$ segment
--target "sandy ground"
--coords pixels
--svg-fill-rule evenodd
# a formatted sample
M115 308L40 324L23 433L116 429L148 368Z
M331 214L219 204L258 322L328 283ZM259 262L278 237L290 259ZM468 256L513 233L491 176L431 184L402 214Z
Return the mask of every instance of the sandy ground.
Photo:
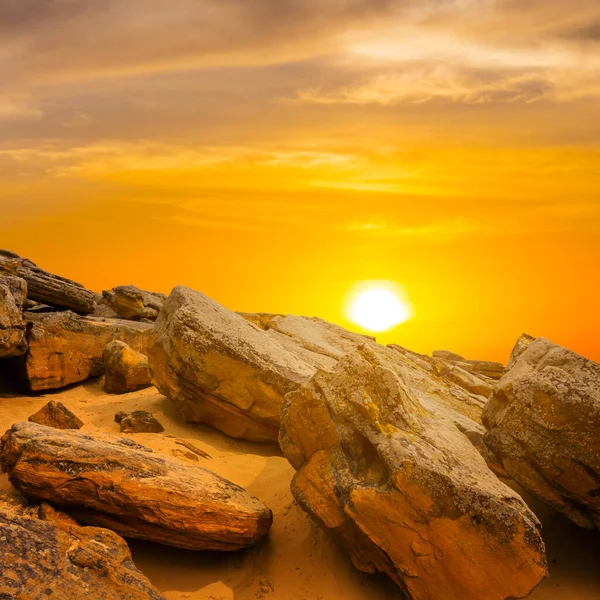
M173 456L176 449L182 450L168 434L190 441L212 456L209 460L200 460L199 464L240 485L259 498L273 510L274 522L268 540L257 548L233 554L189 552L138 541L129 541L136 564L169 600L401 600L402 595L387 578L359 573L354 568L342 549L327 537L294 502L289 489L293 470L275 445L253 444L230 439L211 428L185 424L168 401L153 388L121 396L107 395L102 390L101 381L95 381L60 392L32 398L0 394L0 432L37 411L51 398L62 401L86 423L84 430L118 433L118 426L114 421L115 412L143 409L154 413L166 430L164 434L133 434L128 436L158 452ZM531 498L525 497L543 523L551 575L529 597L536 600L600 600L600 534L582 530ZM0 491L11 488L6 475L0 475ZM186 457L178 456L178 461L191 462Z

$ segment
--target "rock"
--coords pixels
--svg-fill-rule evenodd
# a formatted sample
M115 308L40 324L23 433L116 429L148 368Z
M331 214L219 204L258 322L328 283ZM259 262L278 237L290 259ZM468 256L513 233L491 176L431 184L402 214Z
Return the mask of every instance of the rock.
M98 302L97 307L91 316L101 318L111 318L109 319L121 318L108 304L105 298L101 296L101 298Z
M0 274L21 277L27 281L27 297L36 301L74 311L80 314L90 314L96 309L96 298L94 293L84 288L81 284L45 271L39 268L30 260L21 258L17 254L4 250L0 250Z
M4 436L0 444L0 464L8 472L10 480L25 496L36 501L46 501L84 523L109 528L126 537L137 538L191 550L236 550L256 544L269 530L272 520L271 511L258 500L236 485L199 466L183 464L179 461L161 456L127 439L113 436L58 430L31 423L16 423Z
M444 350L437 350L432 352L432 356L435 358L439 358L447 361L454 362L464 362L467 360L460 355L457 354L450 351Z
M600 365L540 337L528 345L497 385L483 413L484 423L489 430L485 437L486 444L498 457L509 475L528 491L581 526L589 529L600 528Z
M35 423L58 429L80 429L85 424L81 420L62 403L51 400L35 414L29 417L29 421Z
M500 379L504 372L504 365L498 362L475 360L468 360L459 355L449 351L442 350L440 351L434 351L431 355L435 358L441 359L449 363L451 363L476 376L496 380Z
M72 600L165 600L134 564L127 543L114 532L94 527L80 527L76 522L46 506L43 519L34 518L0 506L0 590L0 598L24 600L36 600L42 598L61 598Z
M341 359L331 372L319 371L309 382L286 396L282 411L280 442L283 452L297 471L291 489L300 506L343 543L357 568L366 572L385 571L413 600L496 600L526 596L547 573L545 553L538 520L515 492L498 480L463 434L442 414L431 414L423 408L403 374L396 369L394 350L365 346Z
M438 359L437 365L438 371L441 376L451 381L471 393L487 398L492 394L493 386L490 379L477 376L467 371L455 364Z
M524 333L519 337L513 349L505 370L510 370L518 358L536 338L528 334Z
M30 328L28 332L29 350L21 369L25 387L32 391L36 391L61 388L67 385L83 381L90 377L101 375L104 371L103 351L107 344L115 340L123 341L136 350L145 353L150 342L152 325L116 319L98 319L91 317L81 317L69 311L41 314L25 313Z
M146 411L138 410L131 413L120 412L115 415L115 422L119 423L121 433L160 433L164 431L164 427L154 418L154 416Z
M132 285L118 286L110 290L103 291L104 298L109 307L113 309L117 314L126 319L136 320L147 319L152 321L156 320L159 313L166 298L165 294L148 292L140 289Z
M226 309L202 294L181 286L175 288L165 302L155 325L155 339L149 350L148 357L155 384L161 393L169 397L182 412L186 420L209 423L229 435L257 441L276 440L279 427L279 411L284 395L312 376L316 368L297 353L293 353L284 346L284 341L297 347L289 337L261 330L241 316Z
M22 313L23 306L27 292L27 285L24 279L16 277L0 277L0 358L8 358L22 355L27 351L26 328Z
M103 359L105 371L105 392L120 394L147 388L153 385L147 357L143 354L132 349L124 342L116 340L108 344L103 351Z

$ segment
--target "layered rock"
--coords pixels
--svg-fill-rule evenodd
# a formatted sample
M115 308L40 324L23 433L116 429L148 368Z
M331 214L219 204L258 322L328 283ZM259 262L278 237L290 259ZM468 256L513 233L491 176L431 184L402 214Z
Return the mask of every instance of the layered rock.
M138 538L192 550L236 550L256 544L269 530L272 520L271 510L240 487L198 466L184 465L178 461L157 455L150 450L123 438L54 429L31 423L16 423L4 436L0 444L0 464L8 472L11 482L28 498L38 501L47 501L54 506L65 510L80 522L109 528L126 537Z
M16 277L0 277L0 358L8 358L22 355L27 351L26 328L22 313L27 291L27 285L24 279Z
M523 333L518 339L514 346L505 370L508 370L512 368L519 357L536 338L528 334Z
M165 600L134 564L127 543L114 532L94 527L80 527L76 522L46 506L40 513L41 519L29 517L0 504L0 598L19 600L35 600L48 597L63 598L71 600Z
M127 413L122 411L115 415L115 422L119 424L121 433L160 433L164 431L164 427L157 420L152 414L142 410L138 410L131 413Z
M21 258L17 254L4 250L0 250L0 275L7 275L19 277L25 279L27 283L27 297L36 301L74 311L80 314L89 314L95 311L96 305L96 295L76 282L50 273L39 268L30 260Z
M152 380L147 357L143 354L132 349L126 343L117 340L108 344L103 351L103 358L105 373L105 392L120 394L143 389L152 385Z
M115 340L123 341L135 350L146 353L150 340L151 324L130 322L120 319L99 319L91 317L81 317L69 311L40 314L26 313L26 318L30 323L28 334L29 351L22 366L22 375L28 388L33 391L56 389L100 375L104 372L103 351L107 344Z
M155 339L149 350L148 357L155 384L159 390L177 405L187 420L209 423L229 435L259 441L276 440L279 427L279 411L284 395L311 377L316 368L308 362L307 353L293 353L283 345L292 340L279 334L274 336L262 330L241 316L226 309L202 294L184 287L176 287L166 301L155 325Z
M416 396L412 385L396 367L397 358L393 349L375 349L367 345L341 359L331 372L319 371L307 384L287 395L282 409L281 448L297 471L291 487L297 502L323 526L343 542L357 568L367 572L384 571L414 600L496 600L526 596L547 573L544 548L538 521L518 495L495 477L467 439L443 413L430 414Z
M59 429L80 429L84 424L79 418L62 403L51 400L36 413L30 416L28 420L31 422Z
M102 291L106 304L120 316L126 319L137 320L147 319L152 321L156 319L166 298L165 294L159 293L155 293L142 290L132 285L118 286L110 290Z
M564 514L578 525L589 529L600 528L600 365L540 337L529 343L500 381L484 410L484 423L488 430L485 439L487 445L501 461L507 473L532 494Z
M504 365L498 362L475 360L469 360L455 353L448 351L442 350L433 352L432 356L454 364L466 371L477 376L497 380L504 374Z

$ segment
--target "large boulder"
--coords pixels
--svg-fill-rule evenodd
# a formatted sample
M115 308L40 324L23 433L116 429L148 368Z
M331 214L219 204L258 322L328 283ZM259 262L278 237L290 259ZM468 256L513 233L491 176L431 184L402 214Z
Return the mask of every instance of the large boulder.
M331 372L319 371L309 382L286 396L282 411L280 442L283 452L297 471L291 487L298 504L341 541L358 569L369 572L386 572L412 600L499 600L525 597L547 573L544 548L538 521L519 496L495 476L469 441L444 414L431 414L415 396L412 386L395 366L396 358L392 349L374 349L367 345L341 359Z
M564 514L578 525L589 529L600 528L600 365L540 337L528 345L497 385L483 413L484 423L489 430L485 438L486 443L502 463L507 473L532 494Z
M125 286L118 286L110 290L103 291L103 296L107 305L120 316L125 319L138 320L146 319L155 321L159 313L166 298L165 294L159 293L155 293L142 290L132 285Z
M134 350L122 341L116 340L107 345L103 351L103 359L105 371L105 391L109 393L121 394L146 388L152 386L152 380L147 357L143 354Z
M47 506L40 510L40 519L29 516L0 504L0 597L9 600L37 600L41 598L61 598L72 600L165 600L135 565L126 542L112 531L94 527L80 527L77 523L54 511Z
M155 339L148 352L149 362L154 382L158 389L178 406L186 420L209 423L229 435L259 441L276 440L279 427L279 414L284 395L311 377L316 369L307 360L308 350L301 356L300 347L297 353L290 351L289 345L296 347L292 339L280 334L271 335L239 315L228 310L199 292L181 286L175 288L165 303L155 325Z
M36 301L74 311L80 314L89 314L95 311L96 305L96 295L76 282L50 273L39 268L30 260L21 258L15 253L5 250L0 250L0 275L16 276L25 279L27 283L27 297Z
M27 283L23 279L16 277L0 277L0 358L8 358L22 355L27 351L26 328L22 313L27 291Z
M148 540L167 545L193 550L236 550L256 544L269 530L272 520L271 511L257 499L238 486L199 466L189 465L161 456L125 438L54 429L31 423L17 423L5 434L0 443L0 465L8 472L11 483L28 498L49 503L64 510L81 522L111 529L124 536Z
M136 351L146 353L150 342L152 325L147 323L139 323L117 319L102 319L90 317L81 317L69 311L36 314L25 312L29 324L28 335L29 351L24 359L21 371L24 384L32 391L36 391L61 388L67 385L83 381L90 377L101 375L104 371L103 352L107 344L115 340L123 341Z

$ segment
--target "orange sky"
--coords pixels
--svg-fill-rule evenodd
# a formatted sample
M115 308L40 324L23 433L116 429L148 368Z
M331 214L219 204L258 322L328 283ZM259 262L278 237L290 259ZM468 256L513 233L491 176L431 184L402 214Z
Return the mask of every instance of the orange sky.
M520 332L541 335L600 361L600 7L596 0L547 1L487 0L345 0L292 2L288 0L120 0L3 0L0 13L0 245L97 290L128 283L163 292L180 283L199 289L234 310L312 314L346 325L342 310L345 295L357 280L388 279L404 285L415 308L415 318L378 338L424 352L446 347L471 357L505 360Z

